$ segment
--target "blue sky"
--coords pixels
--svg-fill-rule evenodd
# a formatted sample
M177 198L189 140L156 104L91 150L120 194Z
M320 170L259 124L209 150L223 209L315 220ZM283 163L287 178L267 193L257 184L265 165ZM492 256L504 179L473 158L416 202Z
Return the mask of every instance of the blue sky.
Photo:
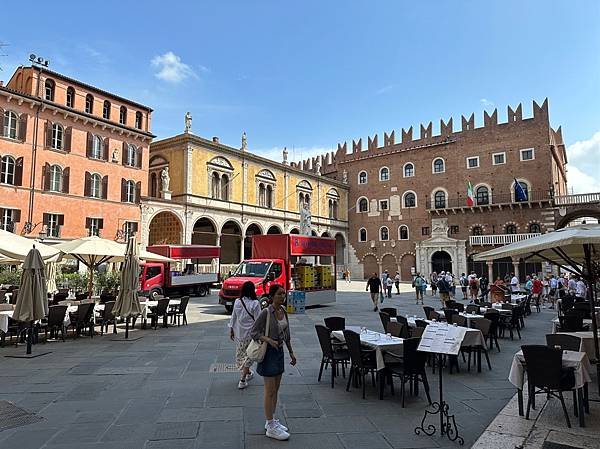
M336 147L338 142L413 126L432 121L437 135L440 118L453 117L460 124L460 115L475 112L477 125L483 124L483 110L498 107L500 121L506 120L506 106L523 103L525 116L531 115L531 101L549 98L552 126L563 125L563 135L569 147L569 180L576 191L600 191L600 2L596 1L301 1L142 2L108 0L101 2L54 2L52 8L39 7L25 13L15 1L2 7L2 16L22 19L2 21L0 41L8 44L2 50L0 79L8 79L15 66L26 63L30 52L49 58L52 69L154 107L153 132L161 138L182 132L185 111L193 113L193 132L205 137L219 136L222 142L237 146L243 130L247 131L250 150L279 159L281 148L287 146L294 160Z

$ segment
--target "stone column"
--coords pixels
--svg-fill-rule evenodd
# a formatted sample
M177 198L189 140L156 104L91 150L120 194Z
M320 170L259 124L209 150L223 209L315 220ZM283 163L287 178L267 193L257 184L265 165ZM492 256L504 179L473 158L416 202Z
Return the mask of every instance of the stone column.
M513 270L514 273L518 280L519 279L520 281L519 264L519 259L517 258L512 258Z
M486 261L486 263L488 270L488 280L490 284L490 285L494 282L493 269L493 261Z
M193 148L189 145L186 150L185 159L184 169L185 189L184 194L193 194L193 179L194 175L193 170Z

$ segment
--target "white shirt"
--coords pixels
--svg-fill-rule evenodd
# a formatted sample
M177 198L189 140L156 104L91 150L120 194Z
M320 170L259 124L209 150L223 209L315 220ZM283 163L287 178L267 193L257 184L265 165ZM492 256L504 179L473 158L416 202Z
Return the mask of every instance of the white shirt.
M511 278L511 287L513 292L518 292L520 291L519 280L516 276L513 276L512 280Z
M553 278L550 279L550 288L552 289L556 289L558 286L558 279L557 279L553 277Z
M390 277L388 277L386 282L386 286L388 287L392 287L394 283L394 280Z
M253 300L245 297L241 300L235 300L233 311L230 319L229 326L233 330L235 339L241 341L250 338L249 334L254 324L255 319L257 319L261 311L260 302L257 300ZM247 313L241 301L244 301L244 304L248 310ZM252 316L251 317L248 313L249 311Z
M569 291L574 292L575 292L577 287L577 282L574 280L576 279L570 278L568 282L568 287Z
M585 284L582 280L578 280L576 284L576 295L577 297L586 298L587 288Z

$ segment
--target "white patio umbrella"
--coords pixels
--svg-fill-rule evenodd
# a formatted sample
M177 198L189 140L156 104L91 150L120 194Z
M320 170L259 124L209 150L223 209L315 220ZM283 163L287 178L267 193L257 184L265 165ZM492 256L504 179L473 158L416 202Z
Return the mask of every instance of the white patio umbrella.
M127 249L124 263L121 270L121 283L118 296L112 312L115 317L125 318L126 322L126 328L125 339L128 339L129 321L130 317L135 317L141 314L142 310L137 293L139 288L139 277L140 267L139 260L137 256L137 246L135 242L135 238L131 237L127 244Z
M123 262L125 255L125 248L122 244L95 236L90 236L59 244L54 247L62 253L64 257L76 259L88 267L90 274L88 289L90 298L92 293L94 270L100 265L107 262Z
M19 261L24 261L29 252L33 247L35 245L43 260L56 260L60 252L52 246L47 245L25 237L0 229L0 261Z
M544 261L555 264L567 271L578 274L588 281L589 288L587 294L593 316L595 316L595 303L597 298L596 283L600 277L600 265L598 261L600 257L600 224L585 224L561 229L505 246L474 255L474 261L487 261L504 257L515 256L521 257L525 260ZM592 325L597 371L600 379L600 352L596 319L592 319Z
M34 246L29 252L23 264L23 271L21 279L19 293L13 315L13 319L20 321L29 323L29 327L27 339L27 354L31 354L31 349L32 327L34 321L40 320L48 314L48 308L47 291L45 275L45 264L39 251Z

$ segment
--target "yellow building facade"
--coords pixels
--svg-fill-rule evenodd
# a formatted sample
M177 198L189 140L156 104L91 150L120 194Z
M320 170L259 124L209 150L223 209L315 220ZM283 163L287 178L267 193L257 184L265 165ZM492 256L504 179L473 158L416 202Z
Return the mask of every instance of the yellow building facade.
M240 149L220 143L217 138L205 139L189 132L151 143L149 167L149 195L142 203L142 240L144 244L216 244L222 247L222 264L225 270L251 256L250 236L259 234L300 233L300 210L303 206L310 211L313 235L335 238L337 242L336 264L341 267L348 262L348 187L345 183L288 165L285 161L278 162L254 154L248 150L244 138Z

